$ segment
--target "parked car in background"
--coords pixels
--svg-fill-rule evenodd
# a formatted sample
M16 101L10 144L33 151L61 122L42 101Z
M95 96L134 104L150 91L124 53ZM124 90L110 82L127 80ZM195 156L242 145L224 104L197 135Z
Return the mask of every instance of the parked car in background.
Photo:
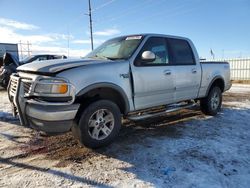
M0 86L4 87L2 88L7 88L11 74L16 72L16 68L22 65L33 62L40 61L50 60L57 59L66 59L67 57L63 55L52 55L48 54L34 55L28 57L21 61L18 61L18 57L10 53L5 53L5 54L3 57L2 64L0 64Z
M15 72L16 72L16 68L20 65L17 57L13 54L9 53L5 53L2 60L2 64L0 66L0 86L6 89L8 85L10 77L11 74Z
M28 57L21 61L20 60L20 65L26 64L29 63L36 61L52 60L55 59L66 59L67 57L63 55L53 55L43 54L41 55L32 55Z
M230 76L230 68L228 62L200 62L198 54L193 43L188 38L155 34L141 34L143 35L123 36L107 41L88 55L85 59L73 60L57 60L52 62L34 63L18 67L17 73L12 75L8 90L9 98L12 105L14 114L18 114L22 125L50 133L60 133L72 130L75 137L83 144L88 147L95 148L107 145L118 135L123 117L134 121L141 120L186 108L190 108L200 104L201 109L205 114L214 116L221 110L222 93L231 87Z
M3 57L0 57L0 67L2 67L3 63Z

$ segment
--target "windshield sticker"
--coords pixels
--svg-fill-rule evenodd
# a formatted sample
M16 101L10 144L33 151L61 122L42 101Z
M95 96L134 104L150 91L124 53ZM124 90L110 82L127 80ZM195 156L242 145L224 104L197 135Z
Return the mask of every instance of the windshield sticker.
M132 40L141 39L143 37L141 36L130 36L125 39L126 40Z

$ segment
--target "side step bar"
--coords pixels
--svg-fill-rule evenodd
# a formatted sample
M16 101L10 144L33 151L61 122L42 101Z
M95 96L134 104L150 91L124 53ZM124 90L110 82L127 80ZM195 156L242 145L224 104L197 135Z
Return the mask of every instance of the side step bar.
M163 111L150 114L149 112L149 114L135 115L128 116L127 119L134 121L144 120L145 119L159 116L164 115L167 113L173 112L176 111L183 109L190 108L196 106L197 104L193 102L193 103L182 104L178 104L166 106L169 108Z

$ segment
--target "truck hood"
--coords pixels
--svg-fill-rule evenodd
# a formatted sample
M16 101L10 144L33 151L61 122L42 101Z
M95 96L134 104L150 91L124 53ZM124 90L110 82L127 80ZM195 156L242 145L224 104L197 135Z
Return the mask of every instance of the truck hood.
M110 60L106 60L88 59L61 59L59 60L55 60L39 61L26 64L18 67L17 70L17 71L24 72L30 72L49 73L56 73L69 69L81 66L104 63L108 62L112 62Z

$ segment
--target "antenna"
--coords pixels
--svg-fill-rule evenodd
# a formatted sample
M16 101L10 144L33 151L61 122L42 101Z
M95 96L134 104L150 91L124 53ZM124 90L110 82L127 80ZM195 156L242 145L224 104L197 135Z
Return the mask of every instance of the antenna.
M69 39L70 41L69 31L69 27L67 27L67 36L68 34L67 39L67 57L69 57L69 50L70 44Z
M30 45L32 45L28 42L30 41L27 41L27 48L28 56L30 56L31 55L30 50Z
M91 48L93 51L93 38L92 23L92 17L91 4L90 0L88 0L89 10L88 17L89 15L89 20L90 32L91 44Z

